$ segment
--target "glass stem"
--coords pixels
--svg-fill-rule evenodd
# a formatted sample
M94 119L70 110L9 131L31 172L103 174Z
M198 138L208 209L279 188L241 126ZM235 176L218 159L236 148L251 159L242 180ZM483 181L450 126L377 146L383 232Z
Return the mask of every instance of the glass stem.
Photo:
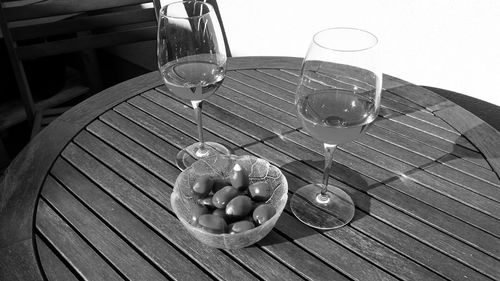
M198 132L198 140L200 144L196 152L196 156L202 157L207 151L205 147L203 132L202 119L202 102L201 100L199 101L191 101L193 109L194 109Z
M323 187L321 192L321 196L326 196L328 183L333 160L333 154L337 146L337 145L328 144L324 144L325 156L325 164L323 176Z

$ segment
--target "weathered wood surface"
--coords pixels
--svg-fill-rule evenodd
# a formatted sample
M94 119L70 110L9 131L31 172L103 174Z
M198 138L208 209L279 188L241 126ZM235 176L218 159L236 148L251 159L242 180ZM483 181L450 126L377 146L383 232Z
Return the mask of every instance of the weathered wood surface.
M287 208L271 233L256 245L244 249L227 251L208 248L189 236L172 212L169 198L179 170L174 166L175 155L179 149L195 141L197 130L189 103L169 94L155 72L108 90L78 106L54 122L17 158L3 183L1 197L1 250L11 255L0 255L0 276L15 280L45 278L52 280L89 279L166 280L304 280L500 280L500 224L499 133L476 117L433 93L393 77L385 76L382 108L379 118L363 137L336 150L331 181L351 195L356 206L355 218L347 226L337 230L318 231L301 224ZM304 132L295 118L294 95L301 59L278 58L231 58L224 85L204 105L205 138L225 144L237 155L249 154L264 158L282 169L288 180L290 194L306 183L320 181L323 166L322 145Z

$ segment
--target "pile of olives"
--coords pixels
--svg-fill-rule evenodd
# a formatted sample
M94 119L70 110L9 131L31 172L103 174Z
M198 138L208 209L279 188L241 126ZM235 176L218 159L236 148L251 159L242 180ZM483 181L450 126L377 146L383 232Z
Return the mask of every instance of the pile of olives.
M256 182L249 185L249 178L247 173L239 164L235 164L229 174L229 179L218 178L207 175L200 176L193 185L191 189L192 196L197 202L191 211L191 223L196 226L201 228L208 232L217 234L228 233L232 234L244 232L264 223L275 215L276 210L272 205L264 203L273 195L273 188L267 181Z

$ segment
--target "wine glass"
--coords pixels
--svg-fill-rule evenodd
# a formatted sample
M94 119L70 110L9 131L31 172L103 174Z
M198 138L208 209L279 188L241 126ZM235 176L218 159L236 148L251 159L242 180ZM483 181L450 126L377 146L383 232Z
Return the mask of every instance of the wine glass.
M325 163L322 184L310 184L302 187L294 193L290 203L292 211L299 220L310 226L321 229L334 229L345 225L353 218L355 209L353 201L348 194L339 188L328 184L334 151L337 146L354 140L363 133L377 116L380 106L382 79L377 62L377 47L378 39L372 34L363 30L352 28L331 28L319 32L315 34L302 64L300 79L295 100L298 118L301 122L302 128L314 138L324 143Z
M176 155L176 164L182 171L198 159L219 154L230 155L230 150L218 143L204 141L202 123L202 102L215 93L224 80L227 60L222 32L214 8L208 3L197 1L182 1L171 3L162 7L159 13L159 19L157 41L158 66L165 85L170 92L183 99L190 100L195 113L198 129L199 141L184 148Z

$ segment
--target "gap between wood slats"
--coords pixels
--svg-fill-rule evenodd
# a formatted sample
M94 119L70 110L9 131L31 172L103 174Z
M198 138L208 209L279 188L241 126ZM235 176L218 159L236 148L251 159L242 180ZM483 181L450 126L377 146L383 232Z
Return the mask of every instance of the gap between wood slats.
M121 153L131 154L129 153L132 151L137 151L137 148L129 151L130 152L123 151L124 148L120 148ZM124 146L117 146L117 144L116 143L112 144L110 143L108 144L113 145L114 148L122 147ZM138 163L142 162L135 157L134 156L134 161ZM173 184L173 179L170 179L170 184ZM150 166L147 168L150 170L153 168ZM109 142L109 138L108 140L104 140L102 141ZM95 132L93 133L97 133L94 131L97 129L93 129L91 130ZM161 166L158 162L157 165L157 166ZM98 133L101 134L103 134L102 133ZM102 132L102 130L100 131Z
M153 263L141 252L136 250L130 242L117 232L98 215L95 211L79 200L71 193L52 178L48 177L46 182L42 191L42 197L51 204L64 219L94 248L125 276L129 279L136 280L146 279L149 280L169 280L163 271Z
M40 258L40 262L45 275L49 280L76 281L82 278L77 272L60 254L50 243L41 234L36 231L35 237L36 247L37 253Z
M122 275L116 267L108 260L83 237L74 228L51 204L42 198L40 198L38 204L37 218L36 223L38 232L57 249L60 254L85 278L89 279L126 280L126 277ZM57 233L52 235L49 231L55 233Z
M436 149L429 146L421 146L417 141L400 135L393 134L385 128L372 125L366 134L373 137L384 141L407 151L413 154L421 156L434 162L438 162L453 169L494 185L500 187L500 180L496 174L492 170L486 169L468 161L465 161L458 157L450 153L443 153Z
M420 158L411 152L399 147L394 148L393 146L388 147L389 143L381 139L373 137L373 138L359 139L356 143L394 159L395 162L409 172L403 173L406 175L410 175L412 171L422 170L441 179L448 181L478 195L483 196L498 203L500 202L500 190L498 186L479 178L449 167L438 161L430 161L426 158ZM401 171L392 169L389 167L385 167L385 168L399 174Z

